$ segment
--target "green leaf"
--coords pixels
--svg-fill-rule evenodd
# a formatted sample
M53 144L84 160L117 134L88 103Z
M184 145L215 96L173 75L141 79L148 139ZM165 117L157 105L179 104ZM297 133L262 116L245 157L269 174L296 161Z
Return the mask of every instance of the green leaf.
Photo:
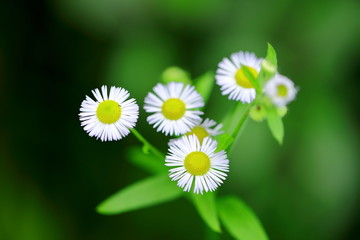
M276 68L277 68L277 57L275 49L274 49L270 43L267 43L268 48L267 49L267 54L265 59L270 63Z
M164 72L162 74L162 82L166 84L170 82L181 82L187 84L191 84L190 74L179 67L175 66L165 69Z
M196 89L198 92L203 98L205 103L208 101L212 91L214 84L215 79L214 77L214 73L211 71L210 71L206 73L194 80L194 84Z
M233 143L234 139L231 135L224 133L225 134L221 134L214 137L215 141L216 139L218 143L216 151L217 152L224 150L225 150Z
M127 153L128 158L130 162L148 172L157 174L158 173L164 173L168 171L168 168L164 165L165 163L165 159L152 154L147 154L143 152L141 147L130 147Z
M275 106L271 106L266 109L267 113L267 119L268 125L272 134L274 137L279 143L280 144L282 144L284 135L284 129L282 119L277 110Z
M207 192L202 195L200 194L191 194L193 203L201 217L210 228L214 231L220 233L221 231L220 225L217 213L217 209L216 205L215 194L214 192Z
M182 194L182 188L177 187L175 183L171 181L167 174L160 174L162 175L153 176L135 183L121 190L110 197L101 203L96 209L98 213L110 215L114 214L118 214L135 210L155 205L173 200L179 198Z
M274 49L270 43L268 43L267 46L267 54L264 60L262 61L261 66L261 70L257 78L257 80L260 86L259 89L261 89L264 84L272 77L274 76L277 71L277 57L276 53Z
M220 198L217 203L218 205L219 215L221 220L226 228L233 237L238 240L267 240L268 238L260 222L256 216L250 208L241 200L234 196L229 196Z

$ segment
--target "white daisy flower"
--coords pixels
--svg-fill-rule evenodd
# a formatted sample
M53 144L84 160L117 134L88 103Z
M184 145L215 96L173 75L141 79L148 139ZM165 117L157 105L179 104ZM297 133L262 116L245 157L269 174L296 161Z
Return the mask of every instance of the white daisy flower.
M85 131L92 137L100 138L103 141L119 140L128 135L130 131L128 130L134 127L137 121L139 112L139 108L134 98L128 99L130 95L128 91L122 88L111 86L109 96L108 93L107 86L102 86L101 93L99 89L92 90L92 93L97 101L95 101L87 95L85 100L81 103L80 114L79 113L81 124Z
M168 171L170 172L169 176L174 181L178 181L177 185L186 191L190 191L194 182L193 193L200 193L217 190L215 189L223 183L227 176L225 172L229 172L229 161L227 158L225 151L215 152L217 146L217 142L209 137L204 138L202 145L197 137L193 135L189 136L185 136L172 144L169 149L169 153L166 157L166 166L173 167Z
M297 91L297 90L294 84L291 80L284 76L279 74L277 74L267 82L264 88L265 93L272 101L276 106L280 107L285 106L295 98Z
M188 136L192 135L196 135L200 142L201 144L205 137L210 137L218 135L224 132L219 130L221 130L223 124L217 124L216 121L207 118L204 120L199 120L195 126L188 132L184 135ZM175 140L176 141L180 139L178 138L176 139L172 139L169 141L169 145L173 144Z
M218 64L218 68L216 73L216 80L217 84L221 87L222 95L229 95L228 98L232 100L240 101L244 103L250 103L255 99L256 95L256 91L248 78L243 70L245 66L251 73L256 79L261 69L261 63L262 59L257 58L254 53L240 51L231 55L230 59L225 58Z
M147 118L148 123L154 125L153 127L167 135L179 135L184 134L189 131L201 119L199 115L204 113L196 109L204 106L204 101L200 94L195 90L194 86L188 85L181 83L170 82L166 85L158 83L153 89L155 94L151 92L146 96L144 108L147 113L154 113Z

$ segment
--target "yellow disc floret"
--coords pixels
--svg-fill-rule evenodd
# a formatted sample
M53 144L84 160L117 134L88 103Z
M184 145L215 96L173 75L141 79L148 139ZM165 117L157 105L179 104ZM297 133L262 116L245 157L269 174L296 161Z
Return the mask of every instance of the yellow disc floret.
M209 136L209 134L205 128L200 126L196 126L189 132L185 134L188 136L194 134L196 135L200 142L201 144L204 138Z
M246 74L245 75L244 68L246 67L251 74L254 78L257 78L258 74L257 70L256 70L253 68L248 66L242 66L242 67L238 69L235 75L235 78L238 85L244 88L254 88Z
M288 90L286 86L282 84L281 84L277 86L277 95L282 97L286 97L287 95Z
M163 103L162 108L162 112L164 116L168 119L173 120L177 120L181 118L185 114L186 108L185 103L181 100L177 98L170 98Z
M210 158L204 153L199 151L196 151L189 153L186 157L184 161L184 166L187 171L191 174L197 176L206 174L209 171L210 167Z
M110 124L114 123L120 119L122 110L120 105L116 102L112 100L105 100L98 105L96 112L97 117L101 123Z

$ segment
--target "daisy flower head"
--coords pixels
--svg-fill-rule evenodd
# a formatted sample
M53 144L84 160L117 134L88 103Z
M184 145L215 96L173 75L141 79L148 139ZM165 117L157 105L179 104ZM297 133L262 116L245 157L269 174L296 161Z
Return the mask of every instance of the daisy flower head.
M215 189L223 183L227 176L225 172L229 172L229 161L225 152L223 151L215 152L217 147L217 142L209 137L204 138L202 145L197 137L193 135L185 136L174 142L169 149L169 153L166 157L166 161L165 165L171 167L169 176L173 181L177 181L178 186L189 192L193 188L194 193L201 194L205 191L205 192L217 190Z
M265 93L272 101L276 106L281 107L285 106L290 102L295 99L296 94L297 90L294 84L291 80L284 76L277 73L274 77L267 82L264 88Z
M192 135L196 135L200 142L201 144L205 137L214 136L221 134L224 131L220 131L222 127L222 123L217 125L216 121L207 118L203 121L200 120L190 131L186 133L187 136Z
M190 130L201 119L200 116L204 113L196 109L204 106L204 101L200 94L195 90L194 86L183 84L185 83L171 82L165 85L158 83L153 89L154 93L149 92L145 99L145 103L144 107L145 111L152 114L148 116L147 120L158 132L162 132L166 135L179 135L184 134Z
M98 89L91 90L96 100L94 100L87 95L85 100L81 103L80 114L79 113L81 125L88 134L92 137L100 138L103 141L108 141L119 140L126 136L130 133L130 129L135 126L138 118L139 108L134 98L128 99L130 95L128 91L122 88L112 86L108 95L108 91L107 86L102 86L101 91Z
M240 51L231 55L230 59L225 58L218 64L218 68L216 74L216 82L221 88L222 95L227 95L230 100L240 101L244 103L250 103L255 99L256 95L256 91L254 87L245 73L243 68L247 68L250 73L256 78L260 72L262 59L257 58L254 53Z
M204 138L216 136L224 132L222 130L221 132L222 124L217 124L216 121L207 118L204 120L199 120L194 127L192 127L190 131L185 134L186 136L195 135L202 144ZM173 144L173 142L178 140L180 139L172 139L169 141L169 145Z

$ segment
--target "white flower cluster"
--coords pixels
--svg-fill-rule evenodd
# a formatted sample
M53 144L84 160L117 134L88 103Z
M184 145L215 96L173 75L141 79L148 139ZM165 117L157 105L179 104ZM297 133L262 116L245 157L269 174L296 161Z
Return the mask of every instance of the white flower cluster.
M221 129L222 125L218 125L214 120L208 119L202 120L200 116L204 113L198 109L204 106L204 102L201 96L193 86L180 83L171 82L166 85L162 84L158 84L153 88L154 93L150 92L146 97L144 107L145 111L152 114L147 119L150 124L159 131L167 135L183 136L177 139L170 140L169 145L169 153L166 157L166 166L175 167L170 170L170 176L173 181L178 181L178 186L183 188L186 191L190 191L194 184L194 193L201 193L215 190L225 179L229 164L225 151L216 152L217 142L211 138L222 133Z
M250 72L255 79L256 79L261 70L261 62L264 60L256 57L254 53L244 52L240 51L240 52L231 54L230 59L225 58L219 63L216 76L216 82L221 87L222 95L228 95L229 100L236 100L245 103L251 103L256 97L256 91L244 69L245 67ZM272 101L275 105L280 107L286 105L295 98L297 91L293 82L289 79L277 73L276 73L274 77L268 80L263 90L265 93Z
M217 124L214 120L201 118L204 101L202 97L192 85L181 82L170 82L166 84L158 83L145 98L144 110L150 114L147 118L148 123L159 132L163 133L167 136L177 136L177 138L170 140L168 152L165 161L165 165L171 167L169 177L187 192L193 190L196 194L214 190L223 183L229 170L229 161L224 150L217 151L217 141L213 138L221 133L222 124ZM244 52L238 52L231 55L229 59L225 58L219 63L215 78L223 95L228 95L229 100L235 100L244 103L252 103L259 95L267 97L279 109L285 106L295 98L297 91L293 82L287 78L277 73L265 83L261 85L260 91L254 86L254 82L262 72L262 59L257 58L254 53ZM131 129L135 127L139 113L139 108L134 98L129 99L129 94L127 90L117 87L110 87L110 93L105 85L100 89L92 90L95 100L87 96L81 105L79 117L81 125L90 136L106 141L119 140L128 135ZM258 105L254 114L261 118L265 116Z

